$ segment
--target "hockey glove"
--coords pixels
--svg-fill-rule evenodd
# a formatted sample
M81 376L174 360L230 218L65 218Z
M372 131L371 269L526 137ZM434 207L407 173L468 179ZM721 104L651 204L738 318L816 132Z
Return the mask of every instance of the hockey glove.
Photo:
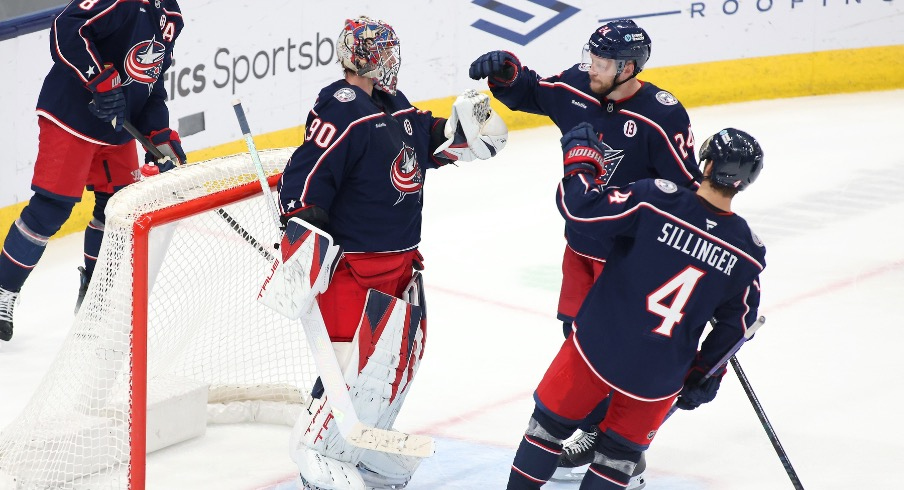
M568 177L578 173L586 173L595 179L602 175L605 150L592 126L585 122L578 125L563 135L560 141L562 145L564 156L564 176Z
M169 128L151 132L149 139L164 156L163 158L157 160L151 152L146 152L145 161L148 164L156 164L161 173L170 170L176 166L184 165L186 162L186 156L181 145L181 141L177 132Z
M677 408L684 410L692 410L703 404L708 403L714 400L717 394L722 378L727 370L723 367L708 378L704 377L710 368L702 364L701 365L699 357L685 379L684 386L681 391L676 403Z
M444 127L444 134L447 140L436 148L434 154L448 161L472 161L476 159L487 159L494 156L506 146L508 134L508 127L501 118L490 106L488 95L472 90L467 90L453 102L451 114Z
M105 64L102 72L84 86L92 92L93 100L89 105L89 110L97 117L106 122L111 122L116 132L120 131L125 117L126 102L121 87L121 79L119 73L112 64Z
M470 78L477 80L488 78L490 83L500 84L506 86L511 85L516 79L521 69L521 63L515 55L507 51L492 51L479 57L470 65L469 74Z

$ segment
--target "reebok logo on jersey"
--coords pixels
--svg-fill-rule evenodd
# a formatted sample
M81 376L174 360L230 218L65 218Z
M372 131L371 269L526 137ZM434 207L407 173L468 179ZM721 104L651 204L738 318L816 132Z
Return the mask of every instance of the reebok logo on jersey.
M706 219L706 226L707 230L710 230L717 226L717 224L716 222L709 219Z
M574 105L582 108L583 109L587 109L587 108L586 104L583 103L573 99L572 98L571 103Z

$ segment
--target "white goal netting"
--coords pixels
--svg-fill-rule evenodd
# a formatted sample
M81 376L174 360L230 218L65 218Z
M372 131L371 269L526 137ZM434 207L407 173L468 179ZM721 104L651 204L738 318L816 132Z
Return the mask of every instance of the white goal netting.
M107 208L105 237L97 266L86 299L61 350L24 412L0 434L0 488L31 489L144 488L145 451L166 445L167 431L191 433L189 412L182 407L196 393L203 393L207 422L258 421L291 424L316 376L300 323L289 321L256 301L258 291L271 266L278 231L264 201L251 159L246 153L185 166L128 187L114 195ZM282 170L292 150L285 149L260 152L265 171L272 178Z

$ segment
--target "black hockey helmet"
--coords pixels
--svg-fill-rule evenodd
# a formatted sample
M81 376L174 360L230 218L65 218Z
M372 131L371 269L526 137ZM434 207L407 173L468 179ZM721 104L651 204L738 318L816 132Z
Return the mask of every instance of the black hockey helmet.
M635 74L640 72L650 57L651 51L651 41L647 33L632 20L628 19L624 19L605 23L592 33L586 47L589 53L599 57L618 61L617 74L621 73L627 61L635 61Z
M763 152L757 140L746 132L732 128L725 128L707 139L700 148L699 160L704 167L706 160L712 161L712 171L710 179L717 185L742 190L755 181L763 167Z

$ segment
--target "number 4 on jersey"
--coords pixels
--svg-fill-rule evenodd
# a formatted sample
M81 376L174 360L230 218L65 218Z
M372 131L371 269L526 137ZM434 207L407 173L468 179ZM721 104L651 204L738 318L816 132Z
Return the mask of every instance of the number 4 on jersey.
M647 310L663 318L659 326L652 331L663 336L671 337L673 327L680 322L684 315L683 309L687 303L698 281L705 275L704 271L689 266L647 296ZM670 306L662 302L674 294Z

